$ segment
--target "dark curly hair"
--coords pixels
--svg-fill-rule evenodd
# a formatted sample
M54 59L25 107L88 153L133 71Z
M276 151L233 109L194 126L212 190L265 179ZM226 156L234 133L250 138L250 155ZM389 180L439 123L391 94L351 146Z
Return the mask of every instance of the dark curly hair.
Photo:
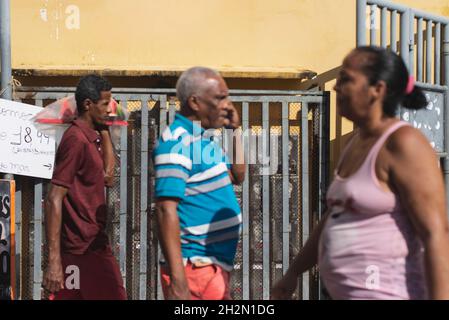
M90 74L82 77L79 82L77 86L75 94L75 98L77 106L78 114L82 114L84 111L83 104L86 99L89 99L95 103L97 103L101 97L101 91L109 91L112 89L112 85L104 78L100 76L94 74Z

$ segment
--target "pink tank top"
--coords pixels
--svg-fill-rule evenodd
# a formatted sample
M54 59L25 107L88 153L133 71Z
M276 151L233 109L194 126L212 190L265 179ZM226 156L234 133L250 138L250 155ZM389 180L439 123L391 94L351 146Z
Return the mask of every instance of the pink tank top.
M360 168L348 178L340 178L336 172L327 194L327 205L330 210L320 238L318 263L321 276L326 288L333 299L427 299L423 259L423 247L408 217L402 208L398 198L394 193L381 189L375 170L375 166L377 155L389 136L395 131L408 123L400 121L390 126L374 144ZM344 150L341 161L349 149L350 143Z

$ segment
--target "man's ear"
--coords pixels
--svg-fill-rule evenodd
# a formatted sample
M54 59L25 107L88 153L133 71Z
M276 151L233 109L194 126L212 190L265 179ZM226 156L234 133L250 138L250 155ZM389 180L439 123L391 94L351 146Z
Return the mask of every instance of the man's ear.
M191 110L195 111L195 112L199 110L198 98L195 96L190 96L187 101L189 106L191 109Z
M87 98L87 99L84 100L83 105L84 111L88 111L92 102L91 100Z

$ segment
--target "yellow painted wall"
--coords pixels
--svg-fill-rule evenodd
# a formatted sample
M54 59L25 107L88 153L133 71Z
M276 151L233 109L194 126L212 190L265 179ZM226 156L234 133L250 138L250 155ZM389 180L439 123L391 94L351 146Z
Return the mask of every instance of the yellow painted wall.
M182 69L188 66L198 64L214 66L218 68L230 68L254 70L299 70L303 68L311 69L320 73L337 66L344 54L355 45L355 0L136 0L11 0L13 68L59 68L166 69ZM449 2L445 0L403 0L398 2L438 14L449 15ZM73 4L79 9L79 29L72 9Z
M61 70L70 74L69 70L104 70L133 71L144 75L150 71L178 71L193 65L206 65L225 71L246 72L264 72L267 77L296 78L295 74L305 69L312 70L319 74L338 67L345 54L355 46L356 0L119 0L11 0L12 36L12 61L14 69ZM396 2L436 14L449 16L449 0L401 0ZM351 124L337 119L334 106L331 110L331 138L334 142L334 150L338 151L343 140L340 138L352 130ZM334 82L330 81L325 85L325 90L331 90ZM333 93L330 101L335 101ZM79 21L76 13L79 8Z

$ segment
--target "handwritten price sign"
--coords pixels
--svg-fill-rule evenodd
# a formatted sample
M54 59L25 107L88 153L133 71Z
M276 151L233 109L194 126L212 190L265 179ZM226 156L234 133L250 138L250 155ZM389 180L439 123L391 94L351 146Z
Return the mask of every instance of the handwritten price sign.
M31 118L43 109L30 105L2 99L0 99L0 172L50 179L52 175L55 155L55 142L53 137L44 134L37 129Z

